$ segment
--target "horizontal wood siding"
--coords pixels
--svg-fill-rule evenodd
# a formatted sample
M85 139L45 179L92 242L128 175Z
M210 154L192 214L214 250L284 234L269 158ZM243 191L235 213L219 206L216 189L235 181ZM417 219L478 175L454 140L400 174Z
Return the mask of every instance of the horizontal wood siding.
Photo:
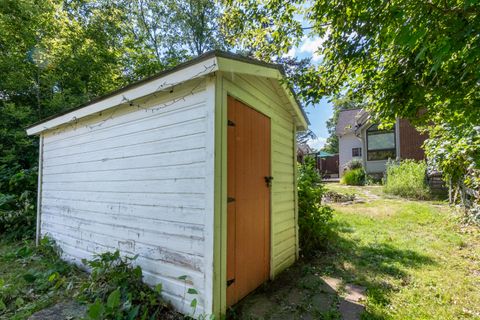
M93 254L118 249L125 255L140 255L136 261L143 268L146 282L150 284L162 283L165 297L183 313L191 313L190 301L195 297L199 302L197 313L204 312L205 291L211 285L205 275L213 263L205 260L206 244L206 223L212 219L207 217L214 214L209 204L213 198L213 193L207 172L213 172L213 133L209 128L208 122L213 122L213 103L207 98L205 84L195 87L195 93L178 99L192 90L193 85L176 88L175 93L167 93L149 102L144 101L141 108L134 106L120 106L84 120L44 133L43 181L42 185L41 224L42 234L52 236L63 250L66 259L78 263L84 258L91 259ZM189 288L194 288L200 293L194 296L186 293ZM178 278L184 275L188 277L186 282Z
M271 272L272 278L295 261L297 249L297 225L295 211L295 203L294 172L296 164L294 150L294 118L288 107L288 101L283 101L281 93L272 81L267 79L249 76L243 76L236 74L233 79L225 76L225 85L229 94L251 106L271 119L272 174L274 178L271 191L271 209L272 215L271 220L272 224L271 237Z

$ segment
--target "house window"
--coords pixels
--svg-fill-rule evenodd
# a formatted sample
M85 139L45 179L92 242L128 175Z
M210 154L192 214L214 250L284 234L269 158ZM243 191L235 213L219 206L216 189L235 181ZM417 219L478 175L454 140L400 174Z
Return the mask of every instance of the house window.
M361 148L352 148L352 157L361 157Z
M367 130L367 160L371 161L378 160L385 160L396 157L396 146L395 131L395 127L390 130L382 130L378 128L377 124L370 126Z

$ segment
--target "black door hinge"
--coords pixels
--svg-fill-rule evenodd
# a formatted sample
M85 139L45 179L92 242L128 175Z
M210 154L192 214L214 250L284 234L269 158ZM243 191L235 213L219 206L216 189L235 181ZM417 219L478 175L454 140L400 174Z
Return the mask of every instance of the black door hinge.
M234 283L235 281L235 279L229 279L231 280L227 280L227 287L228 287Z
M228 126L235 126L235 122L231 121L233 120L228 120L227 122Z
M234 202L235 200L236 199L232 197L228 197L227 199L227 203Z

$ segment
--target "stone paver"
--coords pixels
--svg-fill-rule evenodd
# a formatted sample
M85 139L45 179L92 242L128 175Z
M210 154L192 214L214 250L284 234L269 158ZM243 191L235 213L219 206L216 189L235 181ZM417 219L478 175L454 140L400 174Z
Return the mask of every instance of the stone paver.
M363 287L357 285L351 284L346 284L345 289L347 294L345 298L347 301L356 302L358 303L365 300L365 295L366 289Z
M334 295L326 294L319 293L314 295L311 299L311 301L312 307L321 312L330 309L332 305L334 299Z
M293 319L306 320L311 320L318 319L319 315L334 312L338 313L343 320L359 320L364 310L363 302L366 298L365 293L365 288L354 284L343 284L342 279L325 276L321 277L313 272L305 275L290 279L280 285L277 282L272 285L269 290L263 290L248 297L241 303L241 319L295 320Z
M244 315L241 319L265 319L268 315L274 311L275 307L275 303L271 301L268 297L259 294L255 294L255 295L248 298L249 299L242 309L242 315Z
M325 283L332 288L333 292L334 292L338 291L340 286L341 286L342 282L342 280L337 278L328 277L328 276L321 277Z
M37 312L28 318L28 320L75 320L84 318L86 315L86 306L85 306L73 301L68 302L62 302L50 307Z
M361 319L361 315L364 311L364 306L360 304L353 302L345 300L341 300L340 302L339 309L342 319L343 320L357 320Z

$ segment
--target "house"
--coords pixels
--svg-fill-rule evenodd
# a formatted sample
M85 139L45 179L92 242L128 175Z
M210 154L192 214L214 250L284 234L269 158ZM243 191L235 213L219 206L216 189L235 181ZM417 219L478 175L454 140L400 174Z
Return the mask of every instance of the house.
M314 150L305 142L297 143L297 162L303 164L306 156L310 155L310 154L314 153Z
M361 161L367 173L375 175L383 175L388 159L410 159L421 160L425 158L424 151L422 145L426 138L426 136L417 131L406 119L397 119L393 127L389 129L383 129L379 128L378 124L372 122L369 114L364 109L354 109L340 111L336 129L336 133L339 139L339 167L340 175L342 175L346 164L350 161L355 159Z
M296 131L307 129L307 119L291 91L284 85L282 69L278 66L219 51L212 51L155 76L133 84L74 109L47 119L28 128L27 134L40 136L37 232L37 239L47 235L55 240L62 250L64 259L79 264L82 258L91 258L96 253L119 249L123 255L139 255L135 262L143 268L145 282L152 285L162 283L164 296L177 310L191 315L191 300L198 299L197 314L219 315L264 282L275 277L298 258L298 242L296 176ZM188 288L195 288L199 293L194 295L186 293Z

